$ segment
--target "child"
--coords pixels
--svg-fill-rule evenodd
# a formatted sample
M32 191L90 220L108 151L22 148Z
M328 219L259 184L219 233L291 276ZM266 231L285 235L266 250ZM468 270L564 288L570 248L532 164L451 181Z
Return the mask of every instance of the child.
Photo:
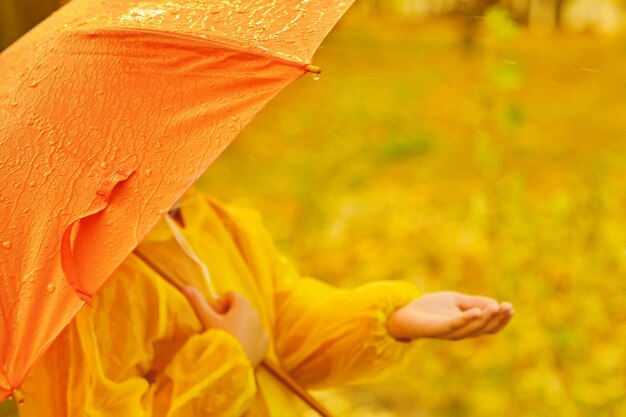
M183 294L134 254L129 257L93 300L93 308L83 309L37 364L22 388L21 417L58 416L168 416L301 416L306 406L264 368L256 366L264 358L278 363L306 388L320 388L371 380L383 375L402 359L412 345L406 341L427 337L456 340L500 331L514 314L511 305L483 297L474 297L448 291L420 296L409 282L374 282L352 290L339 289L311 278L300 278L273 245L256 214L241 208L226 206L192 189L180 203L184 226L177 229L208 269L210 283L205 280L202 269L185 254L165 221L158 224L140 248L158 263L160 272L186 284ZM221 295L220 303L210 308L211 291Z

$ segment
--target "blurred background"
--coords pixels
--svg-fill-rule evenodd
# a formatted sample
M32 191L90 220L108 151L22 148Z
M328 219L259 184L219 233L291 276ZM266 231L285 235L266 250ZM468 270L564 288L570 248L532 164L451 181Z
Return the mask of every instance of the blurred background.
M271 103L203 177L199 185L220 198L260 210L277 243L305 273L344 287L381 279L407 279L415 282L425 291L449 289L497 297L514 303L517 315L507 330L496 337L454 343L419 341L405 370L387 381L364 387L350 387L318 395L341 416L481 417L486 416L531 417L626 416L626 310L623 305L626 285L626 87L626 0L359 0L321 47L314 63L325 70L319 81L309 75L290 86ZM0 0L0 36L3 48L60 4L43 0ZM13 403L0 404L1 416L14 416Z

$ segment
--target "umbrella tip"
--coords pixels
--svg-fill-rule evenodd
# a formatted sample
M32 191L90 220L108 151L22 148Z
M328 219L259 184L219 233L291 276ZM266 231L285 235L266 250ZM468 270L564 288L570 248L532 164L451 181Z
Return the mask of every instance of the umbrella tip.
M313 65L307 65L306 68L308 72L318 75L321 74L322 70L320 67Z

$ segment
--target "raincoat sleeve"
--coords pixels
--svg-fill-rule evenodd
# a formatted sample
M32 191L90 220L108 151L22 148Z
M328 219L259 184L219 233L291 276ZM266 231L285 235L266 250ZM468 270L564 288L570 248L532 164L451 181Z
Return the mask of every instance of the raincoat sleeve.
M160 404L165 402L167 412L157 411L154 416L180 417L197 416L195 415L234 417L243 415L248 408L256 390L252 367L241 347L240 343L231 335L220 330L209 330L189 339L167 367L159 383L159 388L154 409L161 410Z
M418 291L414 284L404 281L373 282L353 289L341 289L315 279L300 277L285 258L278 252L264 228L259 215L252 211L230 206L229 212L239 248L249 264L261 278L267 276L273 281L273 301L275 305L275 317L274 342L277 353L284 368L305 386L315 388L373 381L383 377L396 365L401 363L412 344L394 339L387 331L387 322L392 313L418 296Z
M256 390L252 367L238 341L228 333L215 329L200 332L200 326L185 297L137 260L130 257L118 272L118 276L95 297L93 308L81 311L76 320L78 340L84 353L81 367L74 367L75 377L82 381L77 387L84 391L86 408L93 410L98 417L143 416L167 417L208 416L239 416L244 413Z
M374 282L352 289L341 289L312 278L302 278L283 283L284 287L276 292L277 316L276 347L284 367L298 380L306 386L313 388L368 382L380 379L388 375L394 368L402 363L412 343L395 340L387 331L387 320L396 309L406 304L418 295L414 285L408 282Z

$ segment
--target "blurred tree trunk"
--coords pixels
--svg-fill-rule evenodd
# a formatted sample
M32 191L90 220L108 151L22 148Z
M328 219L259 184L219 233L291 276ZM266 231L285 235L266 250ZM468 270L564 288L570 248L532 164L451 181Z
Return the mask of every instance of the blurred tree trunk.
M372 10L374 14L379 14L382 12L383 4L382 5L383 1L381 0L372 0Z
M480 21L489 8L499 4L499 0L477 0L469 3L461 3L465 6L463 13L465 22L464 27L463 45L468 50L473 49L476 43L477 32Z
M564 7L568 1L565 0L529 0L529 26L546 30L557 30L561 28Z
M43 20L64 3L62 0L0 0L0 50L3 50L37 24Z
M566 0L556 0L555 5L555 25L556 29L561 29L562 23L562 18L563 8L565 1Z

